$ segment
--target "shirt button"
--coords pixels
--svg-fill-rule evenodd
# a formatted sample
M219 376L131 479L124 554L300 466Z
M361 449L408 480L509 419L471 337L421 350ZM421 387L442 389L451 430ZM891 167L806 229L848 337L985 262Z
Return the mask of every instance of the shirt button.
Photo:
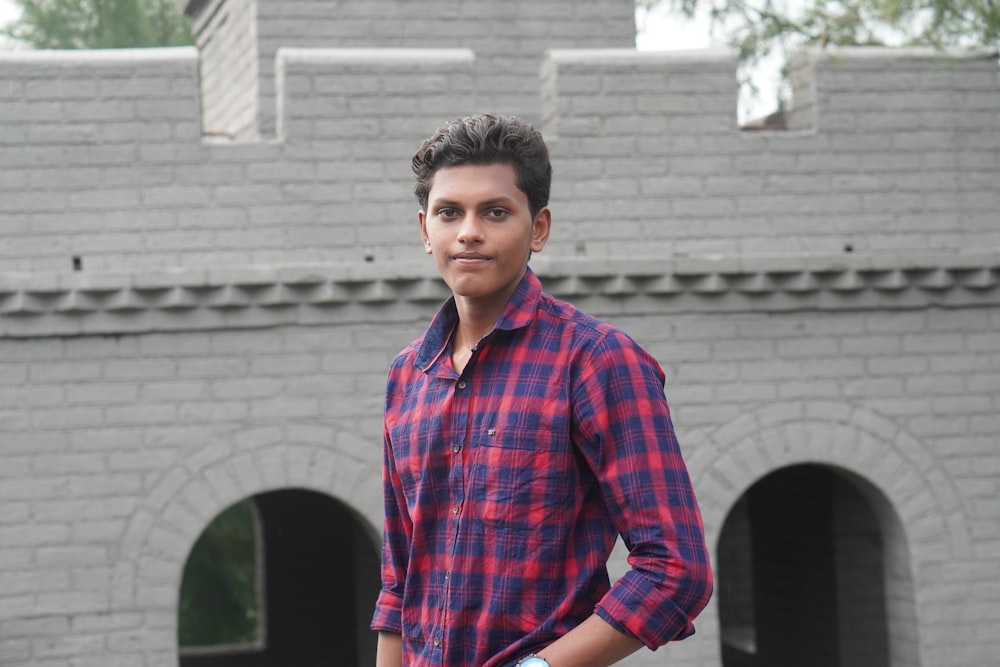
M460 505L455 505L453 508L453 514L457 515L458 514L459 514L461 507Z
M436 647L441 645L441 638L439 637L435 637L433 641L434 646L436 646Z
M457 385L459 389L465 389L467 386L467 382L463 380L460 380Z
M458 443L453 443L452 447L452 451L455 453L459 452L462 446Z

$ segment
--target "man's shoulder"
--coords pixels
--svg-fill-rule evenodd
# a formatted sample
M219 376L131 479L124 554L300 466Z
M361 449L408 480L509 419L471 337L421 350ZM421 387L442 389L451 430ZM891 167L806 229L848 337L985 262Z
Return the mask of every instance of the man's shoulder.
M539 301L538 308L541 313L557 326L573 330L574 334L587 338L592 338L596 340L619 334L625 334L620 329L592 315L581 310L572 304L543 292Z
M415 359L426 336L425 332L409 343L396 354L390 365L390 370L394 370L406 367L412 367Z
M538 308L542 317L548 321L549 325L560 329L559 336L572 339L574 348L580 353L587 354L592 362L600 358L605 363L618 363L625 356L638 362L652 362L655 366L655 359L630 334L618 327L581 310L572 304L543 293Z

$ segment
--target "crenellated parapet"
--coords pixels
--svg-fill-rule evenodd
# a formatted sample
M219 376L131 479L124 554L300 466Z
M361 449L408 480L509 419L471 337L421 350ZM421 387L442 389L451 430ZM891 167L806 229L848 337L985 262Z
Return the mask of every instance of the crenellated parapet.
M274 136L276 127L275 103L280 97L277 51L288 48L317 49L417 49L462 48L476 50L475 73L481 84L476 102L470 108L497 110L538 119L538 89L535 78L545 50L585 45L591 48L630 47L635 45L634 0L603 0L599 2L516 0L448 0L431 2L410 0L307 0L258 2L254 0L177 0L177 4L192 18L197 43L204 55L202 66L206 130L240 140ZM437 87L435 80L426 80L427 91L446 97L450 91Z
M997 50L988 48L939 50L928 48L875 49L842 47L799 52L790 59L788 66L795 102L788 124L793 129L812 129L829 134L884 135L897 137L896 148L915 149L920 146L905 141L906 136L924 135L928 148L938 151L945 146L940 133L968 133L975 144L975 133L995 133L998 127L995 111L998 99ZM968 149L969 143L952 146L957 151ZM995 139L981 148L996 148Z
M445 119L481 110L496 80L483 75L480 51L458 48L278 48L274 63L276 136L264 140L235 142L201 131L198 52L192 49L112 52L25 52L0 55L0 94L5 96L0 129L0 272L72 273L310 264L380 265L421 260L408 159L419 140ZM591 262L711 257L890 256L959 254L1000 247L996 213L1000 208L1000 92L994 51L851 50L804 54L795 61L796 105L788 114L790 131L748 132L735 125L735 61L729 52L642 52L626 49L554 49L538 60L539 122L551 144L554 166L554 232L545 256Z
M545 129L557 137L557 219L569 228L557 240L561 252L582 254L749 255L922 252L998 246L997 214L1000 204L1000 94L996 51L937 52L930 50L858 49L804 53L795 62L796 91L790 131L739 132L734 119L735 61L730 54L617 51L552 51L542 70Z
M462 113L476 96L475 53L463 49L298 49L281 49L277 55L276 87L279 92L277 134L279 141L297 149L300 144L330 144L342 150L336 157L364 167L367 162L382 161L388 166L398 162L403 168L395 171L409 173L408 158L421 138L447 119Z

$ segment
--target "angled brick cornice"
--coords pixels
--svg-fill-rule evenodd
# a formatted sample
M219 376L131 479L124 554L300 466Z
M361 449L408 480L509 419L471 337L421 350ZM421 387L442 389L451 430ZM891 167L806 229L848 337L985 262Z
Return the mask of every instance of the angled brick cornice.
M159 270L126 273L0 274L0 336L11 338L264 327L294 324L401 321L425 316L450 294L429 263L412 264L305 265ZM704 312L952 308L1000 305L1000 252L927 256L749 257L642 259L537 258L532 262L547 291L599 315Z

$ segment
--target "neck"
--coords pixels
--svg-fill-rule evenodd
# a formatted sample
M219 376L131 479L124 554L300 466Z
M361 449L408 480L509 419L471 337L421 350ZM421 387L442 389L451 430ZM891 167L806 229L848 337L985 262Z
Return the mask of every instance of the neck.
M458 324L456 328L453 344L455 348L464 347L471 349L480 339L491 331L503 309L498 311L494 308L481 309L463 300L456 303L458 314Z
M455 304L458 317L458 322L452 341L453 363L460 373L471 356L471 351L481 338L490 333L507 306L520 281L520 279L501 292L485 297L468 297L455 294Z
M452 364L460 374L471 357L472 350L484 336L488 334L493 328L502 311L495 308L480 308L475 304L462 299L457 299L458 322L452 340Z

